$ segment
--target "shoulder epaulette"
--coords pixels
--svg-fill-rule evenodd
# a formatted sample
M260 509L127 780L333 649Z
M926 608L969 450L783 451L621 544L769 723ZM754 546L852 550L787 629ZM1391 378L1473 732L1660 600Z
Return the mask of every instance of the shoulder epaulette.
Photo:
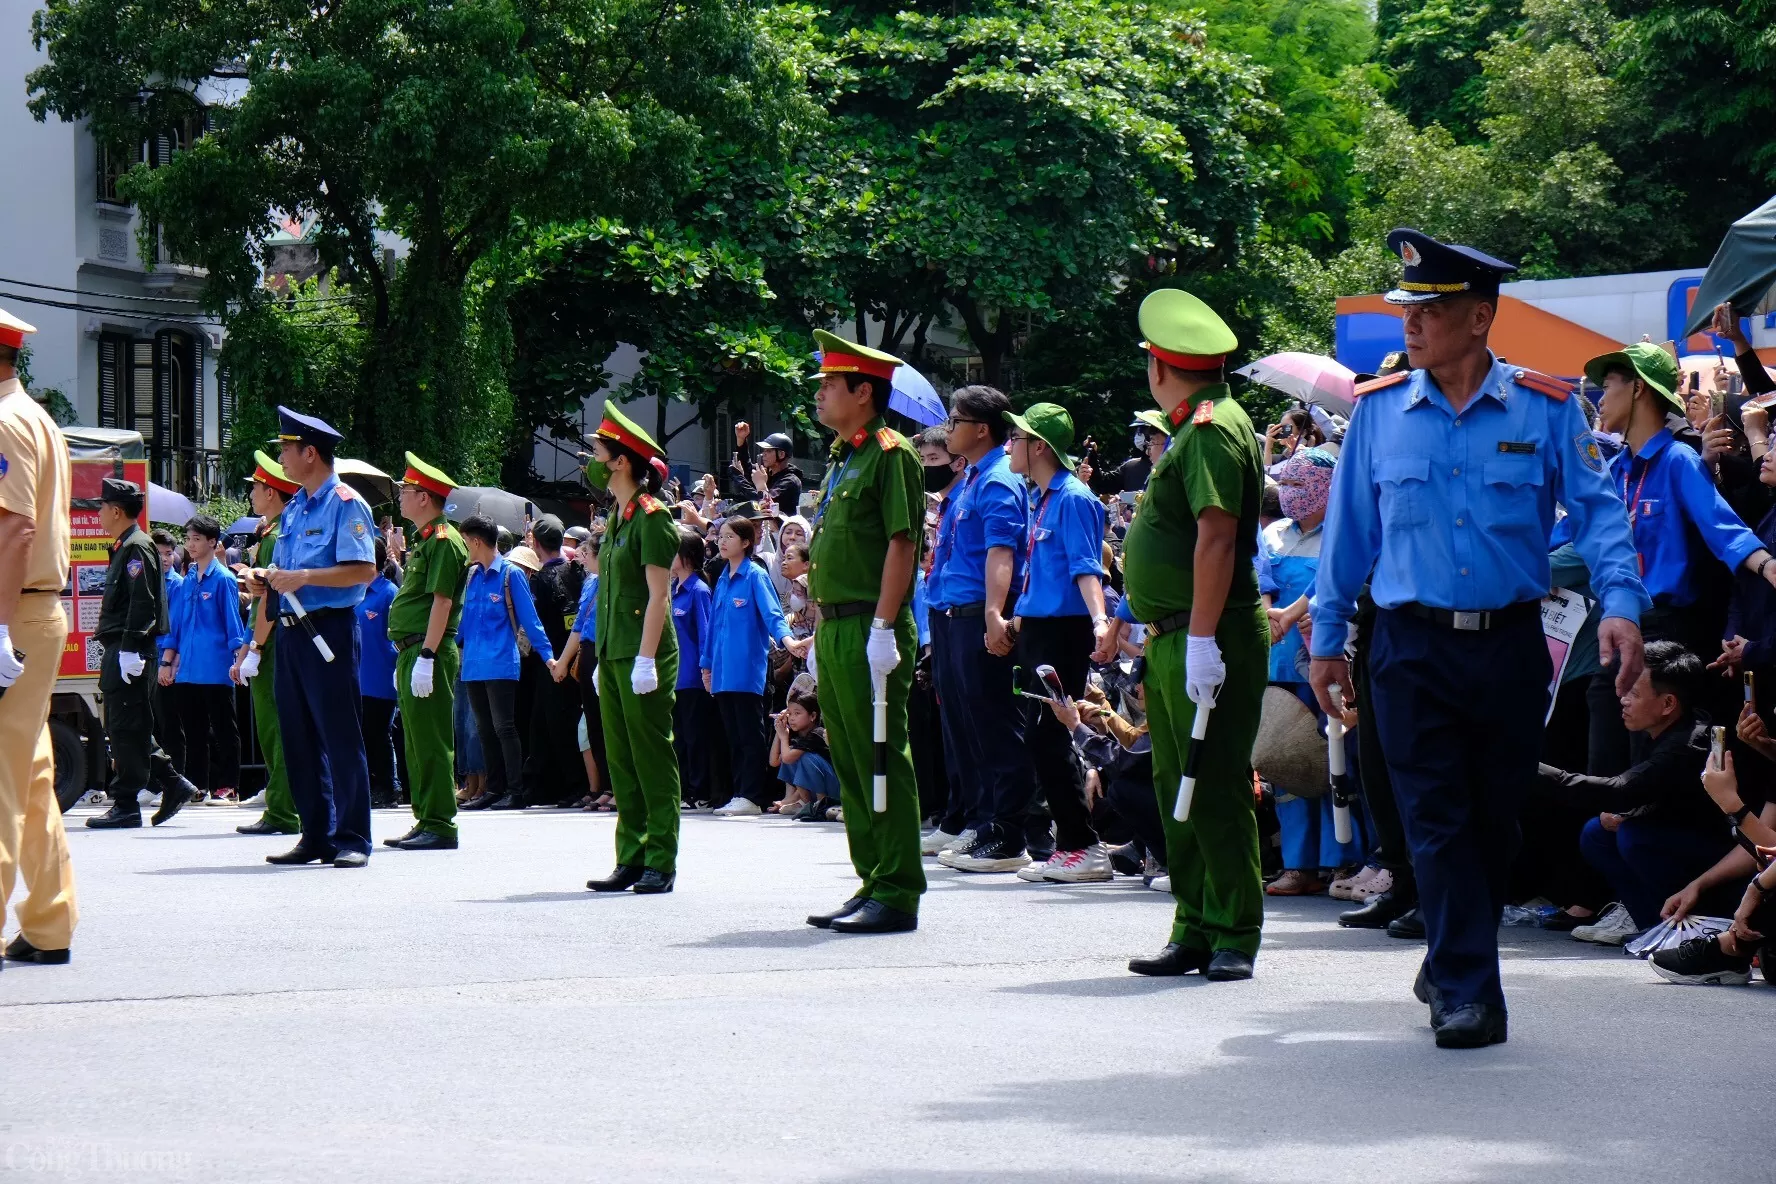
M334 488L340 499L348 502L357 498L359 494L349 485L341 481L335 484Z
M1214 404L1212 400L1206 400L1200 404L1192 417L1193 425L1200 426L1212 423L1214 412Z
M1358 384L1354 387L1353 395L1357 397L1398 384L1409 379L1412 371L1400 371L1393 374L1380 377Z
M877 443L882 450L887 451L898 448L901 437L889 427L882 427L876 434Z
M1570 398L1572 387L1561 380L1535 370L1517 369L1512 373L1512 379L1516 384L1545 395L1560 403Z
M637 499L644 513L653 513L665 510L664 505L647 493L641 493Z

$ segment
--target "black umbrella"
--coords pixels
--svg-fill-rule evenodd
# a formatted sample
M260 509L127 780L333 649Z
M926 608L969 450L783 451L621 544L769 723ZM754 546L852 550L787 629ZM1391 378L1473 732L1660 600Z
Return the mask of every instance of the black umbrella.
M1733 223L1711 261L1698 289L1685 332L1686 336L1698 333L1709 325L1715 306L1730 301L1736 314L1742 316L1761 311L1776 280L1776 197Z
M517 495L492 487L457 487L451 494L445 505L445 514L451 520L460 523L478 513L490 518L496 526L504 527L520 538L525 532L528 518L532 517L532 503Z

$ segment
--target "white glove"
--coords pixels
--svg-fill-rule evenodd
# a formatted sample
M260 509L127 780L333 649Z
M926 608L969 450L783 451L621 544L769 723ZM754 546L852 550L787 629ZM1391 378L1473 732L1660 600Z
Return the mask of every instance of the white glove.
M602 667L601 663L595 662L593 674L594 691L601 694L601 681Z
M1216 638L1189 635L1186 659L1186 691L1189 698L1199 706L1213 707L1217 694L1226 677L1226 668Z
M649 694L658 688L659 682L654 658L637 656L634 661L631 676L631 689L637 695Z
M877 678L883 678L899 664L900 659L893 630L889 628L881 628L871 625L866 647L866 656L873 675Z
M261 661L261 651L249 649L240 664L239 673L240 680L244 685L259 674Z
M124 651L119 654L119 669L125 683L130 684L133 678L142 674L146 665L145 661L140 654Z
M7 624L0 623L0 689L12 687L23 671L23 664L17 657L11 641L9 628Z
M416 698L428 698L434 691L434 659L422 655L416 661L410 674L410 690Z
M807 654L806 661L806 670L812 680L818 685L817 661L816 658L817 647L810 647Z

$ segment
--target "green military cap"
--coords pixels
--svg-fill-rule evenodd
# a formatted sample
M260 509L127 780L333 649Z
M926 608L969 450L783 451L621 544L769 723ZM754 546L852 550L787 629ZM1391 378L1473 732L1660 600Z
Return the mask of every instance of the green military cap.
M1238 348L1238 340L1219 315L1198 297L1179 289L1160 289L1150 293L1141 303L1137 321L1144 338L1142 346L1167 364L1186 370L1213 370L1221 365L1226 355Z
M663 456L664 452L651 436L620 411L611 400L607 399L602 414L602 419L599 428L587 437L588 443L597 438L623 445L646 459Z
M1133 426L1143 426L1151 430L1170 437L1172 428L1165 415L1155 408L1150 408L1135 412Z
M288 497L301 487L298 483L288 478L279 462L273 459L264 450L256 450L254 454L256 465L252 480L263 483Z
M456 487L456 483L440 469L422 460L410 451L405 453L406 470L400 484L414 486L442 498L447 498Z
M1649 342L1637 342L1617 351L1595 357L1585 364L1585 375L1592 384L1601 387L1606 373L1613 368L1624 368L1635 374L1651 389L1661 396L1673 412L1682 416L1687 409L1675 392L1678 381L1678 368L1676 360L1663 346Z
M1077 461L1067 453L1073 442L1075 429L1070 414L1058 404L1044 402L1031 405L1022 416L1010 411L1003 412L1005 420L1026 434L1037 437L1049 446L1062 466L1069 471L1074 470Z
M848 341L826 330L816 329L813 334L817 346L821 352L820 373L859 373L867 376L891 381L896 368L904 364L897 358L880 350Z

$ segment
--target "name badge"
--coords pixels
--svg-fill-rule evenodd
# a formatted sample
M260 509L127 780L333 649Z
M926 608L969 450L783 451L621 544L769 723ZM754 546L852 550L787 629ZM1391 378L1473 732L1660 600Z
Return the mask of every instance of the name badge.
M324 532L322 528L313 528L303 531L304 537L321 535Z
M1502 454L1525 455L1536 455L1538 446L1532 442L1499 441L1498 452Z

